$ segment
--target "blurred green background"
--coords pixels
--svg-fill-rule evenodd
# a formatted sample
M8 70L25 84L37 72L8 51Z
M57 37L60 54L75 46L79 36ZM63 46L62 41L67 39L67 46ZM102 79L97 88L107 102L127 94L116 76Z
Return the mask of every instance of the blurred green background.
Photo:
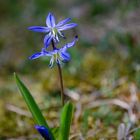
M43 40L44 34L40 33L35 33L27 30L28 26L39 25L45 26L45 22L48 12L52 12L58 21L67 17L71 17L73 22L78 23L78 27L74 29L65 32L68 40L62 40L62 44L70 41L74 36L78 34L79 40L75 47L69 50L73 60L63 66L63 76L67 99L73 101L76 106L74 119L72 127L71 135L80 133L85 139L97 139L104 138L111 139L116 139L118 125L123 122L127 123L132 120L126 109L115 106L109 104L105 105L100 105L96 107L91 107L94 102L97 101L119 99L129 104L132 103L131 87L136 89L136 93L137 101L139 101L140 93L140 37L140 0L90 0L86 1L82 0L29 0L0 0L0 139L36 139L33 137L38 137L37 133L34 129L34 123L24 101L19 93L13 78L13 73L16 72L26 84L32 93L43 112L46 119L52 127L57 127L58 125L60 106L60 91L58 81L57 68L49 69L48 67L49 59L39 59L32 61L28 60L28 57L37 52L43 47ZM140 123L138 120L140 116L139 111L134 111L135 118L134 127L138 127Z

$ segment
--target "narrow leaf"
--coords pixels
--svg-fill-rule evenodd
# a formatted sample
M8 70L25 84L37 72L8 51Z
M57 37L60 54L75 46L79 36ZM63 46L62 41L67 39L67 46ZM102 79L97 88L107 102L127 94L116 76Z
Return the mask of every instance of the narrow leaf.
M32 114L35 121L38 125L42 125L47 127L48 129L48 125L47 125L45 120L41 112L34 99L27 88L25 86L21 81L15 73L14 77L15 75L16 82L19 89L25 101L28 106L28 107L30 110Z
M73 113L73 107L72 103L68 102L69 103L66 103L62 110L60 121L59 137L59 140L68 140L69 138L70 127Z
M35 101L33 97L30 93L29 91L23 83L15 73L14 72L14 76L18 87L27 105L29 109L32 114L33 118L36 123L37 124L41 126L44 126L48 128L52 136L52 139L54 140L54 136L52 135L51 130L50 130L48 125L45 120L45 119L42 114L41 111Z

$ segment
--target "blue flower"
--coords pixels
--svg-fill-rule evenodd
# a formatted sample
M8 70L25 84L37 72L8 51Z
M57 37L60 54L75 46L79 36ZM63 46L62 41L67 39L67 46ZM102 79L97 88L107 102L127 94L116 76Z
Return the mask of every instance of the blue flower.
M35 127L41 135L45 140L52 140L51 136L48 129L46 127L37 125Z
M52 51L46 51L46 48L42 48L42 51L34 54L30 57L28 58L32 60L35 59L36 59L43 56L49 56L51 57L49 67L52 67L55 61L57 64L61 64L61 62L65 62L64 63L69 61L71 59L70 55L67 51L67 49L74 46L76 41L78 40L78 39L77 35L74 40L72 42L68 43L61 48L59 49L55 47Z
M46 25L48 26L43 27L45 26L32 26L28 28L29 30L37 32L42 32L47 33L47 34L44 39L44 43L46 47L48 47L52 39L56 42L59 42L58 34L59 35L62 37L64 37L63 33L60 31L62 31L73 28L78 25L75 23L67 23L71 21L71 18L67 18L59 22L58 21L58 25L57 23L56 25L55 18L52 13L49 13L46 19Z

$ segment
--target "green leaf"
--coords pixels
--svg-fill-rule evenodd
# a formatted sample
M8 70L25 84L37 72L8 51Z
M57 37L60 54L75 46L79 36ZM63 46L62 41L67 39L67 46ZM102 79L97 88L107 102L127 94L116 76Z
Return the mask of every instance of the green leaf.
M70 127L72 119L73 112L73 108L74 108L72 104L73 103L67 102L64 106L62 110L60 121L59 137L59 140L68 140L69 138Z
M25 86L21 81L16 74L14 74L16 81L18 87L25 101L28 106L28 107L30 110L35 121L38 125L42 125L47 127L48 129L48 126L41 112L34 99L27 88Z
M47 127L50 132L50 133L52 136L53 140L54 140L54 137L50 129L49 128L48 124L46 123L45 119L42 114L41 111L35 101L33 97L30 93L29 91L19 78L14 72L14 76L18 87L27 105L29 109L32 114L33 118L36 123L37 124L41 126L43 126Z
M58 138L59 134L59 127L53 127L55 128L51 128L51 132L52 132L55 138Z
M134 134L134 140L139 140L140 138L140 128L138 129L137 130Z

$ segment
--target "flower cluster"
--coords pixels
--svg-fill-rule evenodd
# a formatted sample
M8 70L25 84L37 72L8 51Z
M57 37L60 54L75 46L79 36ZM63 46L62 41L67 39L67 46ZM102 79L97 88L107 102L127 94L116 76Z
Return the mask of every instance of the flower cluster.
M78 40L78 39L77 35L72 42L68 43L61 48L57 48L56 45L60 41L59 38L60 37L66 38L65 37L62 31L70 29L75 27L78 25L75 23L69 23L71 20L71 18L67 18L61 21L56 24L56 22L55 18L52 13L49 13L46 19L46 25L48 26L32 26L28 28L29 30L37 32L41 32L46 33L46 34L44 38L44 46L41 51L41 52L36 53L32 55L32 56L28 58L32 60L43 56L47 56L51 57L49 66L52 67L55 61L57 64L61 64L63 62L68 62L70 59L70 55L67 51L67 49L74 46L76 41ZM47 51L47 48L50 46L51 42L53 46L53 50L51 51Z

